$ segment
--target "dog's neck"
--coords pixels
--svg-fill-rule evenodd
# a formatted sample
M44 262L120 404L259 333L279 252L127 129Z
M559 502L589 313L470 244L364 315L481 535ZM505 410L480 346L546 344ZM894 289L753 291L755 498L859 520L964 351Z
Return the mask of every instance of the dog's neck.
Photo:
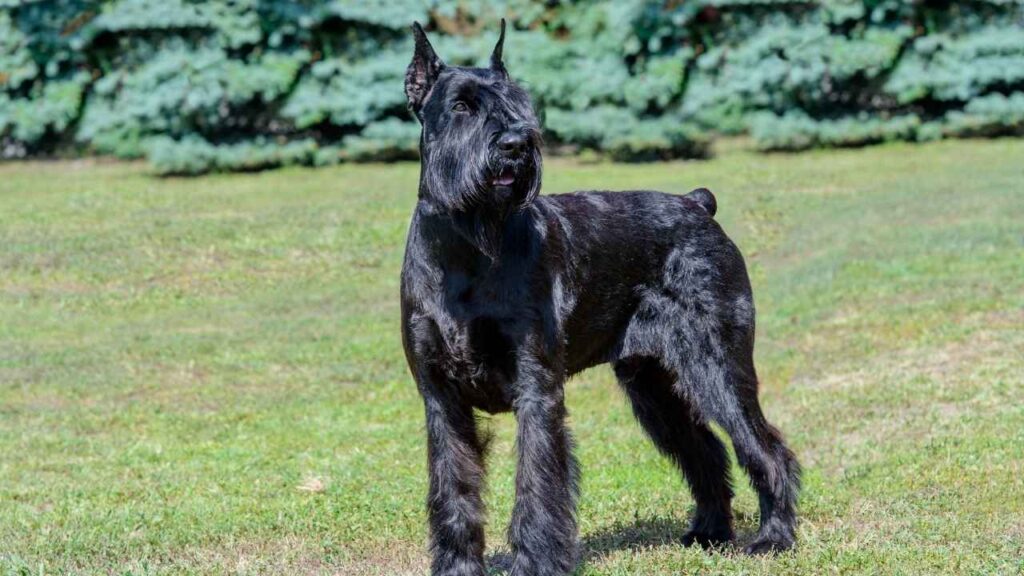
M477 253L496 263L503 257L519 251L525 243L525 234L528 230L532 212L528 207L479 205L464 209L454 210L443 208L428 199L421 199L418 211L428 224L427 233L446 238L451 241L442 241L438 246L440 250L456 257L471 254L454 254L468 251Z

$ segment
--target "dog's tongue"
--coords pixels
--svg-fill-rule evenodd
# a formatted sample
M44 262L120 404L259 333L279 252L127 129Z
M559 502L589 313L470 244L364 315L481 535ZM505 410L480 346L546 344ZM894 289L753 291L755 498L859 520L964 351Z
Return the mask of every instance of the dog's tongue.
M513 172L506 170L500 173L493 181L493 185L498 186L509 186L513 184L515 180Z

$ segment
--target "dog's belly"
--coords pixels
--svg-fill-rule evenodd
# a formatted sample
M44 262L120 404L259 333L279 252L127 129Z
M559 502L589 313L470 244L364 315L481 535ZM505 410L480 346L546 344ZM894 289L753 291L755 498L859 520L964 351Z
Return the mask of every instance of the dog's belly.
M564 326L564 338L566 345L566 367L568 375L576 374L586 369L609 361L621 341L622 334L636 308L635 286L624 284L611 286L598 297L592 296L581 298L576 307L566 320Z

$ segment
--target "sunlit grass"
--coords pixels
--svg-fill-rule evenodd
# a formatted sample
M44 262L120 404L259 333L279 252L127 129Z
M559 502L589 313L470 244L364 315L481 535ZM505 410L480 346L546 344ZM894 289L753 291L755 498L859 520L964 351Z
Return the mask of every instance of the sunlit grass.
M418 169L417 165L358 166L165 180L150 178L144 166L83 162L0 165L0 570L16 573L421 573L426 565L424 502L426 476L421 406L404 364L398 330L398 274ZM1000 139L765 156L734 150L710 162L648 165L579 165L559 159L546 166L546 190L650 188L682 192L706 185L719 197L719 219L749 257L758 305L758 357L766 412L786 433L806 468L798 550L773 559L751 559L733 551L710 554L677 546L692 505L684 485L642 436L606 368L588 372L570 382L568 396L584 474L581 508L582 574L742 573L1020 573L1024 565L1024 142ZM500 563L512 494L512 420L507 416L488 419L497 436L490 462L490 546ZM757 528L756 498L743 481L735 504L741 540Z

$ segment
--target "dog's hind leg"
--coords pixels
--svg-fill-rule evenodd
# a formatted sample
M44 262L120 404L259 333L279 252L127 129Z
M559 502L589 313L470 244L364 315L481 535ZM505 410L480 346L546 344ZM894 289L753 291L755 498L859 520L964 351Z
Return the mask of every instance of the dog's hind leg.
M749 553L763 553L790 549L795 541L796 505L800 482L800 468L793 454L783 441L780 433L765 419L757 398L758 383L753 361L753 326L741 327L706 318L692 318L675 326L675 332L681 342L675 354L670 354L680 375L676 384L678 394L690 400L699 418L714 421L724 428L732 440L739 464L746 470L759 497L760 511L760 528L755 540L745 549Z
M682 540L685 545L697 544L707 547L723 544L733 539L731 507L732 490L729 469L729 460L724 446L706 424L697 420L688 402L674 391L675 378L652 358L631 358L618 361L614 364L615 372L631 403L635 416L658 449L675 463L687 480L696 504L696 511L689 530Z
M712 421L720 425L732 439L739 464L745 468L760 498L760 530L747 552L758 553L789 549L795 542L796 509L800 468L793 454L783 442L780 433L765 420L757 398L758 383L753 361L754 341L754 310L749 283L741 255L716 226L708 226L683 241L667 260L662 285L645 291L625 334L620 357L651 356L659 358L660 364L675 375L676 394L687 401L698 422Z

